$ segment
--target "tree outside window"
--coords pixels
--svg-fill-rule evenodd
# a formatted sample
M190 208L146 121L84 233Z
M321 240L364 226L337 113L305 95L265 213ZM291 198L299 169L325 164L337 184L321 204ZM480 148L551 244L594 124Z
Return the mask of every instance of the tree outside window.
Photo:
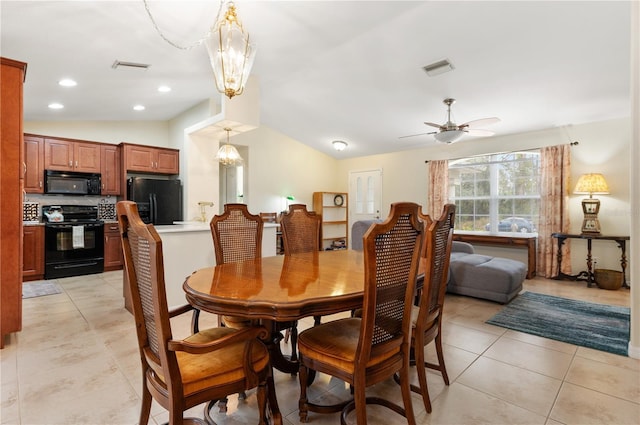
M493 154L462 159L449 162L449 200L456 205L456 218L455 229L463 231L515 232L526 233L536 233L538 223L540 199L540 152L534 151Z

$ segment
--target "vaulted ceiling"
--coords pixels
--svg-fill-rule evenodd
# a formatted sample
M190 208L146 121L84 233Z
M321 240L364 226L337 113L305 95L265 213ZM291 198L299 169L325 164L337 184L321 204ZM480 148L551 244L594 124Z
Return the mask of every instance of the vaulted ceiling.
M630 1L499 1L236 1L238 15L258 48L253 73L260 81L261 123L315 148L340 158L388 152L438 144L432 136L398 137L432 131L423 122L445 123L447 117L443 98L454 97L453 120L459 123L486 117L499 117L502 121L488 128L501 135L629 116ZM218 97L204 45L185 50L174 47L162 39L147 13L144 1L1 1L1 55L28 63L25 91L25 121L168 120L208 98ZM161 32L174 43L186 46L198 41L213 23L220 3L212 1L148 1L148 6ZM422 67L446 58L455 66L451 72L429 77ZM115 60L151 64L147 70L111 67ZM344 152L334 152L330 141L341 139L350 145ZM65 76L77 80L78 86L64 89L56 83ZM170 93L159 93L156 88L163 83L172 87ZM63 110L47 109L50 102L64 103ZM132 111L133 104L144 104L145 111ZM481 143L483 139L468 137L466 142Z

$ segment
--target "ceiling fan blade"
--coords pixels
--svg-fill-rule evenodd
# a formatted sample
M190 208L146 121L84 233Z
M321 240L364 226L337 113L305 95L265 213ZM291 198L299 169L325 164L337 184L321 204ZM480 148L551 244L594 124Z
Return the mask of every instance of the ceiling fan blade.
M464 127L471 128L486 126L494 124L501 121L499 118L495 117L491 117L489 118L479 119L470 121L459 126L460 128Z
M491 136L495 134L495 132L489 130L481 129L470 129L466 130L465 128L464 132L470 136L483 137Z
M429 122L424 122L425 125L426 123L426 125L438 128L442 128L443 127L442 125Z
M422 133L410 135L408 135L397 137L400 139L412 137L427 135L429 135L437 133L438 132L428 132L426 133Z

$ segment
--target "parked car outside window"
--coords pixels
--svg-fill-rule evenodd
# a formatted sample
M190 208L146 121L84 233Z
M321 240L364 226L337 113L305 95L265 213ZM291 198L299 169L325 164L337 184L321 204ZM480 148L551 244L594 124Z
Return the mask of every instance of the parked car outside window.
M498 232L513 232L528 233L532 233L537 231L534 226L532 222L523 218L517 217L509 217L500 221L498 225ZM491 231L491 226L489 222L485 226L485 230Z

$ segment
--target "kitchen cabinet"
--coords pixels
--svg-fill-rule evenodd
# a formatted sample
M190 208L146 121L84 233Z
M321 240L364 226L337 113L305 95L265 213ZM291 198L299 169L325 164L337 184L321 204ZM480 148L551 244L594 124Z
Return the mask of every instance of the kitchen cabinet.
M45 139L44 161L46 170L70 171L94 173L100 173L101 169L100 154L101 156L100 144L86 142L61 139L51 139Z
M39 280L44 278L44 226L40 225L35 225L31 226L23 226L23 264L22 273L23 281Z
M28 135L24 135L24 190L28 193L44 193L44 138Z
M117 223L104 223L104 271L109 271L118 270L123 268L123 255L121 243L121 237L119 231L119 227Z
M101 182L102 184L101 195L113 195L117 196L121 194L121 176L120 171L121 167L120 160L120 148L116 145L101 145Z
M130 171L174 175L179 173L179 150L166 148L160 148L122 143L123 153L124 172Z
M0 185L2 192L0 199L0 220L2 228L0 235L0 314L0 348L4 348L5 336L22 329L22 243L23 239L22 212L24 168L23 113L23 86L27 67L26 63L2 57L0 61L0 103L2 110L0 117L0 140L1 152Z
M320 247L321 250L332 249L345 249L348 245L348 194L341 192L313 192L313 210L322 216L321 238Z

